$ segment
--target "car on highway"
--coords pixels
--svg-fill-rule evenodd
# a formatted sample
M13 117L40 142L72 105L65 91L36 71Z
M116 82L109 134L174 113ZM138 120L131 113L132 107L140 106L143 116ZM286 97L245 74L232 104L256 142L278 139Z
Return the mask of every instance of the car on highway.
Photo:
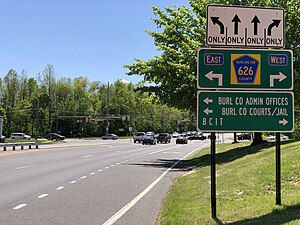
M57 133L49 133L46 135L46 139L49 140L56 140L56 141L60 140L64 140L65 138L66 137Z
M13 139L19 139L30 140L31 138L31 136L24 133L12 133L10 138Z
M139 142L137 143L141 143L143 138L144 135L145 137L145 132L137 132L133 137L134 143Z
M119 137L117 135L113 134L109 134L102 136L102 139L105 140L117 140Z
M159 133L156 138L157 139L157 143L170 143L171 141L171 135L167 133Z
M180 135L179 134L178 132L174 132L173 134L172 132L172 137L175 138L176 138Z
M188 140L186 136L182 135L181 135L179 136L178 136L176 140L176 144L187 144L188 142Z
M199 132L195 133L191 134L193 135L188 136L188 140L202 140L202 141L207 139L208 138L204 135L203 134L202 132Z
M146 135L143 137L142 144L145 145L149 145L147 144L156 145L156 137L155 139L154 135Z

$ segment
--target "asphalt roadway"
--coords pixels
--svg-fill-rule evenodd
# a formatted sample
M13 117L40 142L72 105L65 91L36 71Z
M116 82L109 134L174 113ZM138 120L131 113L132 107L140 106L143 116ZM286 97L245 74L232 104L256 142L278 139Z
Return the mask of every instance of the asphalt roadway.
M0 168L1 172L0 187L0 225L101 225L115 224L120 225L152 225L156 224L157 217L164 197L175 179L188 171L177 168L181 161L187 158L209 144L209 140L201 141L191 141L186 145L175 145L174 140L169 144L145 145L139 144L134 144L132 140L127 139L114 141L97 140L89 141L74 140L59 144L42 145L37 149L0 152Z

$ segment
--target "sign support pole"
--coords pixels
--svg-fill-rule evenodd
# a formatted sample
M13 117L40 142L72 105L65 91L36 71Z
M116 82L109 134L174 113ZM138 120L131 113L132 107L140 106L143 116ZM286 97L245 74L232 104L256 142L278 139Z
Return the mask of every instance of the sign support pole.
M212 132L211 135L211 202L212 218L215 219L217 218L216 213L216 162L215 158L216 146L216 137L215 132Z
M278 131L276 134L276 205L281 205L281 162L280 164L281 159L280 150L280 134Z

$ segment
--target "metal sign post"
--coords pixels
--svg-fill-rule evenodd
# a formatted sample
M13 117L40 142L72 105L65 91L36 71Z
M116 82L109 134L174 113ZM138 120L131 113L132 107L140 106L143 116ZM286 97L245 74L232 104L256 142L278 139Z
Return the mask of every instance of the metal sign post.
M276 132L276 204L281 205L280 154L280 132L292 132L294 128L294 122L293 67L293 51L281 49L285 47L285 23L284 8L273 8L242 6L214 5L208 5L206 11L206 45L212 47L239 47L238 49L212 48L202 48L198 49L197 72L197 87L198 91L197 104L197 127L199 131L211 132L211 202L212 218L216 219L216 161L215 157L216 147L216 141L215 132L243 132L247 131L256 132L267 131ZM272 50L268 48L277 48L282 50ZM240 49L242 47L253 49Z
M216 148L216 137L215 132L212 132L211 135L211 172L211 202L212 218L217 218L216 211L216 162L215 158Z
M280 145L280 134L278 131L276 134L276 205L281 205L281 162Z

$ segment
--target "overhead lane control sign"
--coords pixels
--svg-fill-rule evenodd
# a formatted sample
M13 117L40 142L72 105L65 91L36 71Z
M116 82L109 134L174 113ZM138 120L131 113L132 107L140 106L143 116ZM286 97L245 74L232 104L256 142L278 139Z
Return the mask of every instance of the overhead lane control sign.
M248 92L226 91L222 92L210 91L198 91L198 98L197 117L198 130L208 132L231 132L242 131L259 132L263 131L276 132L292 132L294 129L294 100L293 92Z
M223 89L252 90L256 89L267 90L293 90L293 54L291 50L268 50L246 49L224 49L200 48L198 51L198 89Z
M277 8L242 7L236 6L208 5L206 17L207 29L206 44L209 46L239 46L271 48L282 48L285 46L284 23L285 25L284 16L284 10Z

